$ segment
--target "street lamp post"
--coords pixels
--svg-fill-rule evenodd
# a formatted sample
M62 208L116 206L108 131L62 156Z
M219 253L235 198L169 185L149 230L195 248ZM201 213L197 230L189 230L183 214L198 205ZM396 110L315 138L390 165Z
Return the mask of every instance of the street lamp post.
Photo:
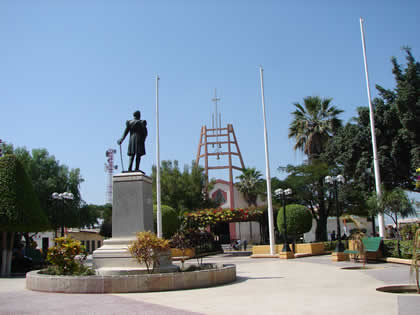
M335 252L344 252L344 245L341 241L341 233L339 217L340 216L339 212L338 191L338 184L344 184L345 182L344 176L340 175L335 176L337 177L327 176L325 177L325 181L326 183L331 185L334 187L334 191L336 207L337 228L337 239L338 241Z
M63 202L64 205L66 201L67 200L72 200L74 199L74 195L72 193L68 192L60 193L55 192L51 195L52 199L59 201L59 200ZM61 237L64 237L64 223L65 222L61 221ZM56 221L57 217L55 214L55 219Z
M283 220L284 240L284 245L282 251L283 252L291 252L291 250L288 241L287 231L286 214L286 196L291 195L293 191L289 188L285 190L284 190L280 188L275 190L275 195L277 198L281 198L283 203Z

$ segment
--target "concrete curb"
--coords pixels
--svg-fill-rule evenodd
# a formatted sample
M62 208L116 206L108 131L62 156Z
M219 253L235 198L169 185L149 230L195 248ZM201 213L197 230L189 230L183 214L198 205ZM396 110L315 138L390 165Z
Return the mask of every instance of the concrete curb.
M66 293L113 293L146 292L180 290L215 286L230 283L236 280L236 265L221 265L214 269L186 272L155 274L123 275L111 276L55 276L40 274L38 270L27 273L26 278L26 288L35 291Z

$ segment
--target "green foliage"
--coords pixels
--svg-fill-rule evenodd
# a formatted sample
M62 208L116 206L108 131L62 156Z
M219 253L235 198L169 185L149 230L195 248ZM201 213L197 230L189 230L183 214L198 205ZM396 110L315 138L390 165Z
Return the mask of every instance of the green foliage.
M92 204L82 204L82 205L79 210L79 224L78 222L79 227L85 227L94 228L98 223L98 219L102 216L102 212L105 206L96 205Z
M63 225L70 227L80 226L79 217L79 209L81 205L81 199L79 187L84 180L81 176L78 168L69 170L67 166L59 163L54 156L50 155L46 149L33 149L31 153L25 148L18 148L14 149L12 145L7 145L7 152L13 152L22 164L27 174L31 181L40 203L41 207L45 212L49 221L54 229ZM53 192L64 192L67 191L73 193L74 197L74 201L63 203L52 200L51 196Z
M338 241L330 241L326 242L322 242L324 243L324 250L327 251L334 251L337 245Z
M296 204L290 204L286 206L286 217L287 233L293 235L297 236L301 234L307 233L312 227L312 216L308 208L302 205ZM283 231L284 221L283 214L283 210L279 209L277 217L277 227L279 231Z
M242 168L242 174L236 177L240 181L234 184L238 189L244 196L244 197L247 202L250 208L253 204L256 208L257 204L258 195L264 193L263 186L262 174L254 168Z
M174 209L169 206L163 205L161 205L162 221L162 236L166 239L167 239L171 238L174 233L179 229L180 225L180 220L177 214ZM153 205L154 224L155 230L156 232L157 230L157 205Z
M183 218L184 222L183 223L186 227L191 228L204 228L209 225L213 225L222 222L238 222L255 221L259 221L264 212L263 208L253 208L245 209L241 208L233 209L226 209L219 208L215 209L206 209L198 211L189 212L185 212Z
M51 263L54 266L48 270L43 272L50 274L63 275L75 275L92 274L92 271L89 271L89 269L83 265L81 261L85 260L87 255L85 248L79 241L75 240L70 237L61 237L55 239L56 245L48 249L47 257L47 261ZM76 255L80 257L80 260L76 259Z
M102 209L100 210L101 214L101 218L104 220L103 221L100 227L100 231L99 234L107 238L113 237L112 236L112 205L110 204L106 204L102 206L98 206Z
M331 174L333 170L325 163L319 160L312 160L311 163L305 163L297 166L289 165L285 167L279 167L280 172L285 172L289 174L282 184L282 188L290 188L294 191L290 199L291 202L303 204L308 207L317 223L316 230L316 241L323 241L327 240L327 219L334 207L334 202L326 192L324 181L325 176Z
M180 171L178 161L162 161L161 164L160 180L161 186L161 203L172 207L179 215L185 210L190 211L196 209L201 209L216 206L214 202L208 198L204 193L207 179L202 168L192 163L191 167L185 166L183 172ZM152 179L156 184L156 166L152 166ZM156 205L156 185L153 185L153 194L154 202Z
M405 224L401 226L400 227L400 235L403 241L404 240L412 240L418 229L420 228L420 224L413 223L411 224Z
M154 273L155 268L159 266L159 256L162 251L169 249L169 241L159 238L153 233L149 231L142 232L138 232L136 235L137 239L129 246L129 250L132 256L137 259L138 263L145 263L148 273Z
M396 240L384 240L384 253L385 257L391 257L398 258L411 259L412 257L412 253L413 247L412 249L413 242L411 241L400 241L401 258L398 254L398 241Z
M416 212L410 200L402 188L396 188L391 190L384 190L381 197L375 207L375 200L377 200L376 193L373 193L369 201L369 204L374 213L376 212L384 213L390 217L398 227L398 216L403 218L407 217L411 215L416 215Z
M13 232L17 231L21 232L38 231L42 231L48 229L48 221L41 207L38 199L31 182L19 160L13 155L6 155L0 158L0 230Z

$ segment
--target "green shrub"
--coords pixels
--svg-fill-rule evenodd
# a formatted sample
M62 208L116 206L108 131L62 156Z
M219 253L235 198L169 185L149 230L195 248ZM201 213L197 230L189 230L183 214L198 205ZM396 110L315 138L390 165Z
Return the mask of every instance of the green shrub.
M415 235L418 228L420 228L420 224L416 223L412 223L408 224L404 224L400 229L400 234L402 238L402 240L408 240L413 239L414 235Z
M138 263L145 263L148 273L153 273L156 267L159 266L159 257L161 252L165 250L169 249L169 241L158 237L153 233L149 231L142 232L138 232L136 235L137 239L129 246L129 250L132 256L137 259Z
M397 241L398 240L384 240L384 256L386 257L390 257L407 259L411 259L412 257L412 245L413 241L400 241L400 243L401 257L398 256Z
M323 242L324 244L324 250L327 251L334 251L336 249L338 241L337 240L333 241ZM341 241L345 248L348 248L348 242L347 240L343 240Z
M172 207L164 205L161 206L162 218L162 236L167 239L169 239L176 233L180 226L180 221L176 212ZM154 226L156 232L157 230L157 205L154 205L153 208L154 222Z
M305 206L297 204L291 204L286 206L286 217L287 233L291 235L298 236L298 235L306 233L310 231L312 227L312 215L309 210ZM284 222L283 217L283 209L279 209L277 217L277 226L279 231L283 233L283 226Z
M44 273L56 275L73 275L94 274L94 271L88 268L82 264L82 261L85 260L87 255L84 247L79 241L75 240L70 237L61 237L55 239L56 245L48 249L47 257L47 261L53 265L46 270L45 269ZM76 259L76 255L80 257L80 259Z

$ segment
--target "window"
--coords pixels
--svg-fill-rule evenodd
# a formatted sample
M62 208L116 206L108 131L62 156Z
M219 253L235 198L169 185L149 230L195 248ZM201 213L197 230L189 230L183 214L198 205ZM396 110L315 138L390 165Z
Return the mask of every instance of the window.
M86 249L89 254L90 252L90 242L88 241L86 241Z
M97 242L97 248L100 248L101 246L101 242L99 239Z
M95 240L93 240L91 241L92 245L92 253L95 249Z

